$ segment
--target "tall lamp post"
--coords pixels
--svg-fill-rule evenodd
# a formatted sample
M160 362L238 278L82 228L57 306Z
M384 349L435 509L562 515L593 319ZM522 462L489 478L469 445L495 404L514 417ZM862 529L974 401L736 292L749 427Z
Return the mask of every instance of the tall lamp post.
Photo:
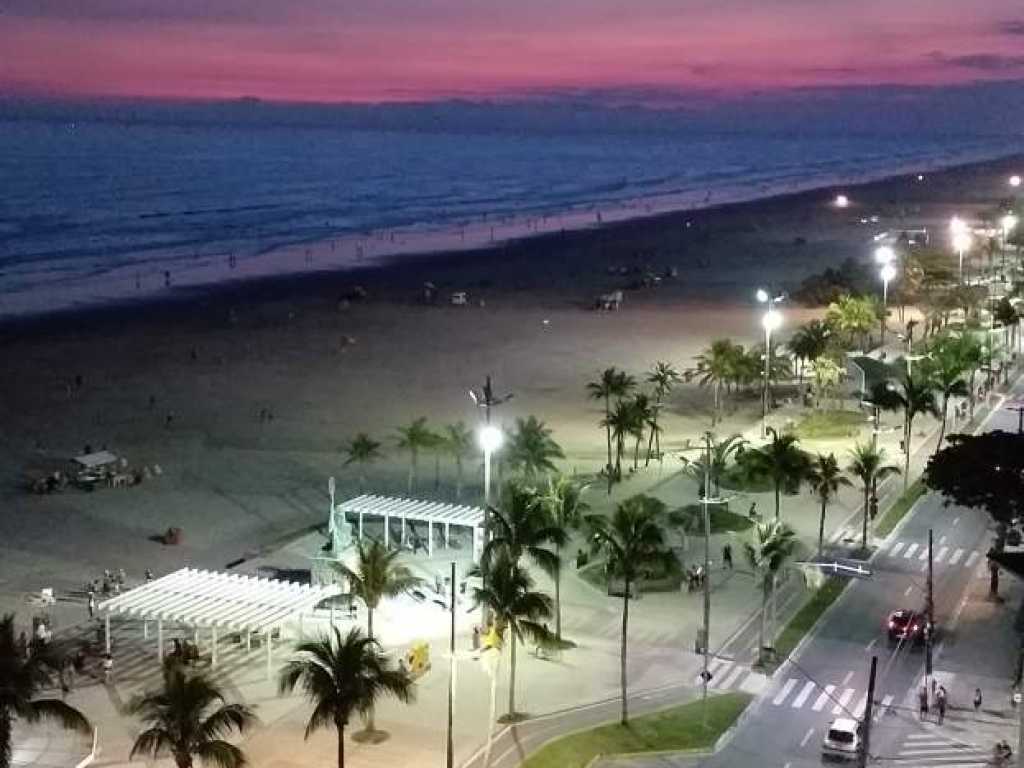
M484 455L484 504L489 507L491 499L491 464L492 456L500 447L503 441L502 433L499 428L490 424L485 424L479 429L478 440Z
M758 289L756 296L759 302L767 305L767 310L761 319L765 334L765 349L763 378L761 434L762 439L767 438L767 421L770 402L771 339L772 332L778 329L782 322L782 316L774 307L775 303L781 301L783 297L779 296L774 296L763 289Z
M881 246L875 250L875 260L881 266L880 275L883 285L883 312L881 322L881 343L884 347L886 328L888 284L896 275L896 271L893 262L896 258L895 250L888 246Z
M962 284L964 279L963 270L963 258L965 253L970 247L971 241L969 229L966 223L957 216L953 216L949 224L952 243L954 248L958 255L959 267L959 280Z

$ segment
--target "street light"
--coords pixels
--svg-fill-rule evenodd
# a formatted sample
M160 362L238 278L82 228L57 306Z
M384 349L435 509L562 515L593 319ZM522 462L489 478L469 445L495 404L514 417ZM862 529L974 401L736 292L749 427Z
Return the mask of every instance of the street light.
M479 444L484 454L484 496L485 506L489 506L491 494L491 455L499 449L503 441L502 431L496 426L487 424L480 428L478 438Z
M837 194L834 201L834 205L838 208L843 209L848 207L850 203L848 196L844 194Z
M893 248L886 245L884 245L877 248L874 254L876 262L880 265L884 265L891 264L896 258L896 254Z
M969 250L972 242L970 234L966 231L960 231L954 233L952 237L953 246L958 254L959 266L959 281L963 283L963 261L964 253Z
M1006 247L1008 236L1014 229L1018 221L1016 216L1012 213L1008 213L1002 217L1001 224L1004 240L1004 248Z
M881 343L884 347L885 342L885 338L887 314L887 302L888 284L896 275L896 268L890 263L885 263L880 270L880 276L883 283L883 314L881 322Z
M1008 182L1011 187L1015 188L1020 187L1022 183L1022 179L1020 175L1014 174L1009 178Z
M760 302L768 304L768 308L762 319L762 323L765 333L765 347L764 380L762 399L762 415L761 434L763 440L767 437L767 421L770 398L771 339L771 334L781 326L782 320L781 313L774 309L774 303L783 297L773 297L761 288L757 293L757 297Z

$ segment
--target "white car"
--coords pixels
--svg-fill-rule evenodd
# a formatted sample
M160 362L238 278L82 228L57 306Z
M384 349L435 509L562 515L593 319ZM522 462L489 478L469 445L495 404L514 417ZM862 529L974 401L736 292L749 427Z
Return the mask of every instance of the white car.
M855 720L847 718L837 718L829 725L823 741L822 750L824 757L842 760L857 760L863 747L863 727L861 723Z

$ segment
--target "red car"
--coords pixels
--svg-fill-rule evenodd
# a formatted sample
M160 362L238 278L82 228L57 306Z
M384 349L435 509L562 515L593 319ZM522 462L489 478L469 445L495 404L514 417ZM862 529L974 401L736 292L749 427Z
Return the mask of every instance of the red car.
M887 625L888 638L890 642L908 642L917 643L923 640L926 617L918 612L905 609L898 609L889 614Z

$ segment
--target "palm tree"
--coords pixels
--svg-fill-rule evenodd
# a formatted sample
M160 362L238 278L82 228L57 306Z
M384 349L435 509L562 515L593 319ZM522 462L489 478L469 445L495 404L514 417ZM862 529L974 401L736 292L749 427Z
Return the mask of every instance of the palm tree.
M558 570L558 557L547 545L563 546L567 539L563 528L556 527L546 512L541 495L534 489L520 482L513 481L505 484L498 508L490 508L491 527L491 537L482 550L481 559L485 571L489 571L489 564L501 552L506 552L513 563L519 565L522 557L526 556L546 573L553 576Z
M797 543L794 531L787 525L776 519L756 524L754 531L754 541L745 544L745 552L749 563L760 583L762 594L762 606L759 633L759 643L758 662L763 665L766 661L765 652L766 620L769 600L774 596L776 576L791 556Z
M870 400L885 410L902 411L904 418L903 430L904 464L904 490L908 487L910 458L912 451L912 428L915 417L922 414L930 414L938 418L939 412L935 399L935 387L932 381L925 375L912 376L908 375L900 382L881 382L875 386Z
M519 471L525 478L532 479L539 475L551 473L556 471L554 460L564 458L564 454L561 448L551 436L552 430L546 426L544 422L531 415L527 419L517 418L515 429L511 435L505 454L506 463L514 471Z
M826 320L829 324L845 335L851 341L858 339L862 348L866 348L868 343L868 336L877 319L877 313L874 301L869 297L859 297L848 295L843 295L828 306Z
M698 381L701 386L711 386L713 390L713 403L712 428L721 417L721 388L735 377L738 357L743 355L742 348L728 339L717 339L712 342L711 346L696 356Z
M554 541L557 564L554 574L555 594L555 636L558 641L562 640L561 623L560 589L562 566L561 550L568 538L570 532L578 528L582 522L583 517L589 510L589 506L582 498L583 487L574 477L563 475L549 477L547 492L542 500L552 527L561 530L561 536Z
M871 508L871 494L877 487L878 482L893 474L899 474L900 470L896 466L887 464L885 451L870 444L857 444L850 452L850 462L846 470L860 479L863 485L863 501L862 550L867 551L867 531Z
M591 532L593 549L605 555L609 574L623 579L623 602L620 651L621 722L624 726L628 721L627 692L627 657L629 602L632 588L645 568L664 559L666 555L662 524L666 508L662 502L651 497L641 495L632 497L618 504L611 519L596 515L587 515L586 522Z
M427 426L426 417L419 417L405 427L399 428L397 443L398 448L409 452L410 458L410 465L408 477L408 494L412 495L418 468L418 460L420 451L430 449L434 444L434 434Z
M383 598L393 598L411 591L421 584L423 580L415 576L408 567L398 562L399 550L389 550L379 541L375 540L367 544L360 540L357 544L357 554L355 567L351 569L339 561L331 562L336 570L349 581L351 593L363 601L367 615L367 639L375 639L373 624L374 613ZM371 734L375 732L374 710L371 706L367 714L366 733Z
M347 455L343 466L348 466L354 464L358 466L359 472L358 478L360 493L365 489L365 468L383 457L381 450L381 443L374 440L365 432L360 432L342 448Z
M44 648L35 649L28 657L24 647L15 639L14 614L4 614L0 619L0 768L10 768L12 756L12 730L15 720L20 719L31 724L43 720L54 722L66 729L89 733L92 728L83 714L60 699L36 697L41 691L53 685L55 672L59 669L61 659L54 653Z
M770 479L773 483L775 506L775 518L780 519L781 493L796 493L805 479L810 461L806 453L799 449L797 436L789 434L780 435L774 428L769 427L767 431L772 440L763 446L743 452L743 464L752 475Z
M541 644L550 642L551 636L544 623L552 614L552 602L549 596L534 590L534 582L525 569L518 565L507 550L501 550L495 558L471 572L472 575L485 576L482 587L473 589L473 606L484 606L493 618L498 634L503 637L507 629L509 635L510 663L508 719L516 719L515 696L516 653L518 642L528 639Z
M788 347L793 356L799 363L799 384L802 391L803 376L806 363L812 363L824 354L827 350L831 335L831 328L828 323L821 320L812 320L798 328L789 340Z
M612 479L621 479L621 461L625 448L626 439L635 434L635 415L630 403L618 399L606 425L609 426L615 443L615 456L614 465L611 470Z
M170 755L178 768L192 768L194 757L222 768L240 768L248 764L245 755L239 748L224 738L234 731L243 734L257 722L253 710L242 704L228 702L218 683L202 672L189 671L175 659L169 658L164 662L161 688L145 693L130 704L129 711L147 723L148 727L136 737L130 753L130 759L143 755L155 759Z
M806 480L812 491L817 497L820 503L820 512L818 546L818 554L820 557L823 551L824 530L827 507L836 497L842 487L852 485L849 479L843 475L842 471L834 454L826 455L819 453L810 465Z
M598 380L587 384L587 390L590 398L604 401L605 413L604 419L599 423L606 429L607 451L608 492L610 494L614 478L612 472L612 438L611 415L611 399L623 399L635 386L635 381L630 375L611 367L604 370Z
M398 562L401 552L395 549L387 549L379 540L373 540L368 543L361 540L357 543L355 567L350 568L339 561L332 562L332 566L349 582L351 593L363 601L367 611L367 638L375 639L373 628L373 615L383 598L393 598L409 592L422 583L422 579L416 577L408 567Z
M352 628L345 636L335 627L330 635L296 645L294 656L281 671L278 683L280 694L290 693L299 685L314 707L305 729L306 740L314 731L334 725L338 737L337 768L344 768L344 732L353 714L365 715L371 712L380 696L389 695L404 703L410 702L414 695L414 683L408 672L392 665L375 640L364 636L358 628Z
M461 496L463 477L463 462L471 453L473 445L473 435L464 422L460 421L445 427L445 449L456 464L456 484L455 497L457 501Z
M658 423L658 417L665 400L675 385L681 381L681 375L670 363L658 361L647 375L646 381L654 385L654 401L645 466L649 464L652 453L652 445L655 449L655 454L661 457L660 438L661 429Z
M650 399L645 393L636 393L630 402L633 420L631 436L635 438L633 468L635 472L638 468L640 447L644 434L644 430L654 417L654 407L651 403Z
M965 397L969 394L966 378L971 363L972 345L976 343L968 334L957 337L945 335L935 339L930 348L930 357L926 359L926 377L933 385L942 399L941 410L941 424L939 436L936 446L936 452L941 448L945 435L948 416L948 405L951 397Z

